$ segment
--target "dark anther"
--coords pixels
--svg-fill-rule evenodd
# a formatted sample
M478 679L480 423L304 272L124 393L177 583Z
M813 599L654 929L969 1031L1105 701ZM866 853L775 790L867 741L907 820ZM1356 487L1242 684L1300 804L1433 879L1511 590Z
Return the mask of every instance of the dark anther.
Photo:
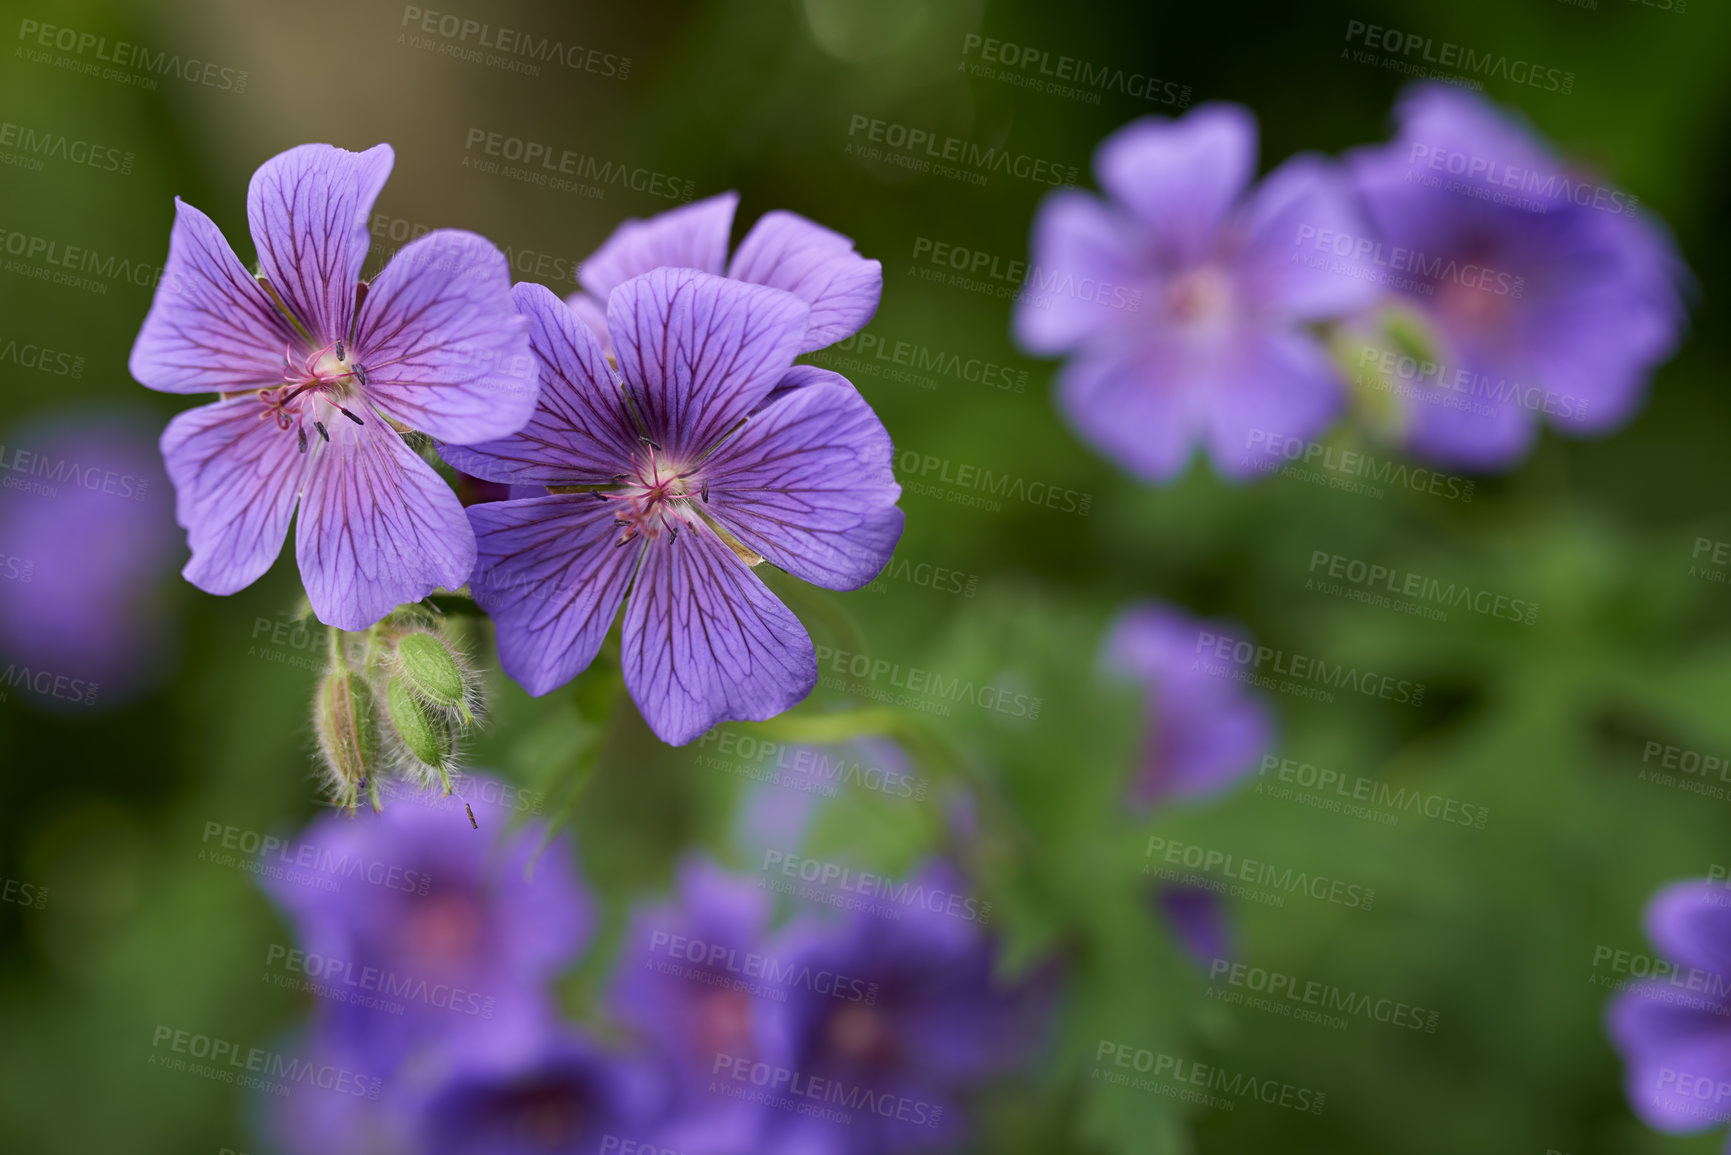
M364 369L361 365L357 364L352 367L353 374L362 386L366 387L368 384Z
M364 421L353 413L345 408L337 406L340 411L353 422L358 425L364 425Z
M314 425L321 437L328 443L330 439L327 429L321 422L315 420Z
M706 479L701 485L700 492L703 503L709 504L709 483Z
M619 518L615 518L613 523L615 527L623 528L628 526L631 523L625 519Z
M471 806L466 801L465 808L473 829L478 830L478 824L473 813Z
M668 526L672 539L676 541L679 534L678 524L669 521Z
M299 451L304 454L307 450L308 446L308 440L304 427L297 427L297 431L299 443Z
M616 483L622 482L627 480L628 475L624 473L614 474L611 480Z
M661 448L657 443L646 435L640 435L640 440L647 445L653 450L660 452Z
M634 539L635 534L629 533L625 535L616 543L615 548L618 548Z
M344 345L342 340L338 339L335 343L335 349L338 360L341 361L345 359Z

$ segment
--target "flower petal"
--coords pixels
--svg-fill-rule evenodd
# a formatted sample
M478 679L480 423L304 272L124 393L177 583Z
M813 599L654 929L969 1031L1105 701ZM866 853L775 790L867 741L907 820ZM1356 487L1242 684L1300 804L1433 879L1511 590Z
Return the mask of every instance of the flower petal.
M467 580L475 562L474 533L455 494L379 415L369 412L363 426L339 417L325 422L331 441L315 443L296 538L299 567L308 597L319 620L340 630L359 630L370 626L400 604L417 600L439 588L456 589Z
M538 391L535 362L529 353L529 323L514 310L507 259L490 241L467 231L442 229L415 240L398 252L370 285L355 325L355 360L364 368L368 396L401 422L446 442L470 443L503 437L520 430L533 414Z
M470 582L476 600L495 622L501 667L531 695L539 696L567 683L591 663L612 624L644 548L618 547L612 502L598 502L586 495L566 494L478 505L467 510L477 540L477 561Z
M1262 181L1246 202L1242 219L1243 240L1235 265L1233 282L1259 305L1286 319L1319 320L1341 316L1369 307L1381 295L1377 274L1387 274L1357 252L1357 240L1373 236L1355 209L1344 177L1333 165L1315 156L1302 155L1289 159ZM1344 258L1335 252L1336 239L1351 238L1354 251Z
M1151 228L1182 265L1201 256L1212 242L1214 232L1254 174L1258 130L1253 116L1243 106L1213 102L1191 110L1178 120L1146 116L1120 129L1102 143L1095 156L1095 170L1101 186Z
M774 210L759 219L745 237L727 267L728 277L791 292L811 305L811 315L801 352L810 352L840 341L862 329L875 313L882 295L882 267L878 261L865 259L854 251L853 240L791 212Z
M1216 467L1227 478L1242 479L1258 476L1258 463L1269 455L1250 451L1253 444L1283 444L1290 438L1309 439L1322 434L1344 403L1345 392L1339 371L1317 340L1301 329L1260 328L1246 331L1217 351L1216 356L1198 367L1186 383L1193 391L1196 407L1203 415L1199 434L1205 434Z
M1016 337L1031 352L1046 354L1065 352L1102 328L1135 324L1144 304L1136 286L1149 279L1149 272L1132 264L1136 251L1145 245L1142 227L1093 196L1077 190L1060 190L1047 196L1039 207L1032 230L1031 248L1032 264L1025 289L1018 295L1014 321Z
M784 570L827 589L855 590L871 581L889 560L903 528L903 512L895 504L901 493L893 472L894 447L880 420L856 390L846 384L816 384L795 388L756 415L703 466L700 476L709 483L709 502L701 508L744 544Z
M510 436L469 446L444 445L440 453L452 466L480 478L508 484L605 483L631 463L640 445L627 413L624 394L597 341L569 307L542 285L521 282L512 290L512 300L529 327L531 353L539 373L539 400L526 426Z
M251 584L268 569L280 552L306 473L309 459L299 451L298 437L259 417L264 409L254 397L219 402L178 414L163 432L160 445L168 474L176 489L176 520L187 529L192 556L182 572L188 581L209 593L227 596Z
M714 533L694 526L677 538L662 537L648 546L625 614L624 635L624 680L647 724L665 743L682 746L726 720L765 720L801 702L818 680L814 647L802 624Z
M134 378L151 389L176 393L230 392L282 384L287 346L303 343L235 254L215 224L202 212L176 197L176 214L164 273L130 355L129 368Z
M604 303L614 289L632 278L662 267L691 268L718 275L722 273L726 262L728 242L739 193L728 192L664 212L646 220L633 219L623 222L579 268L579 279L584 288Z
M1181 472L1188 461L1192 434L1186 397L1169 382L1162 380L1128 349L1086 349L1061 367L1056 382L1058 405L1078 432L1089 442L1135 476L1146 481L1166 481Z
M608 315L621 374L630 388L649 435L676 459L700 455L760 403L788 370L802 342L811 310L802 300L782 291L713 276L690 269L662 268L624 283L609 298Z
M567 295L565 302L575 313L580 322L589 329L605 353L612 356L611 337L607 330L605 299L598 299L583 290Z
M317 347L350 335L359 276L369 247L368 216L395 162L392 148L384 143L358 154L326 144L305 144L272 157L253 174L248 193L248 219L261 271L293 315L307 328Z

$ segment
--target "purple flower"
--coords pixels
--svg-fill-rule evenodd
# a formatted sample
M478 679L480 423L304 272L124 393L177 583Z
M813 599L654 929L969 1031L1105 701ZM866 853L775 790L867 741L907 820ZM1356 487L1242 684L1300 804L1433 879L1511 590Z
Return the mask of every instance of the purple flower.
M176 416L160 442L192 553L185 578L211 594L233 594L262 576L278 554L298 502L296 550L305 590L319 619L341 629L364 629L399 604L466 582L474 560L474 539L456 496L397 431L404 426L448 441L483 441L516 432L534 410L535 384L524 323L510 307L508 264L494 245L473 233L439 229L402 248L371 283L358 282L368 247L368 215L394 161L385 144L359 154L316 143L291 149L260 166L248 190L248 219L261 267L257 278L248 273L208 216L179 200L163 279L131 353L131 374L148 387L174 393L218 392L223 400Z
M175 564L178 547L168 488L151 432L138 422L122 418L63 417L16 426L0 445L0 663L21 698L50 709L118 704L146 689L161 672L171 649L159 585Z
M530 1058L509 1063L464 1061L418 1110L416 1155L588 1155L621 1148L626 1141L641 1141L660 1113L659 1090L646 1072L629 1060L606 1053L580 1035L563 1032ZM605 1141L610 1136L617 1142L611 1149Z
M1305 324L1351 314L1375 295L1365 282L1295 260L1294 240L1302 226L1351 231L1355 217L1333 170L1313 156L1290 159L1251 191L1257 146L1255 120L1240 106L1210 103L1176 120L1142 117L1107 138L1095 154L1095 171L1106 200L1073 189L1051 193L1037 213L1032 236L1032 268L1014 320L1018 339L1033 353L1070 356L1057 379L1058 405L1082 436L1132 474L1150 482L1171 479L1185 468L1193 443L1204 444L1220 472L1238 479L1254 473L1258 460L1247 452L1255 433L1307 439L1325 429L1344 396L1338 373Z
M292 963L312 982L344 997L318 1001L320 1044L355 1054L374 1066L391 1067L416 1046L449 1043L493 1056L523 1055L553 1012L543 987L579 954L591 933L591 903L572 866L569 840L557 839L535 862L532 880L524 872L542 836L539 823L505 834L513 812L505 804L471 801L480 830L472 829L461 801L429 794L357 820L336 813L316 821L294 848L283 873L269 877L265 886L294 922L302 957Z
M817 680L814 647L801 623L749 570L762 560L827 589L849 590L869 583L889 559L902 528L891 440L871 408L843 377L791 363L806 337L810 308L790 293L685 269L663 268L623 283L611 295L607 312L620 370L617 377L594 337L557 298L539 285L517 285L515 302L532 321L532 347L542 367L541 401L521 435L478 446L444 448L445 458L462 471L496 482L544 484L547 496L471 507L480 554L471 589L496 624L501 665L532 695L546 694L589 665L631 588L623 625L624 680L650 728L668 744L686 744L722 720L763 720L797 704Z
M1358 150L1347 159L1378 245L1374 251L1398 302L1422 317L1430 350L1404 370L1396 348L1368 350L1365 368L1394 375L1389 382L1405 398L1402 435L1410 448L1437 461L1489 468L1509 465L1529 451L1543 417L1564 433L1601 434L1623 425L1637 408L1652 370L1675 350L1685 318L1679 290L1687 275L1666 232L1624 197L1561 163L1537 135L1478 96L1441 84L1409 89L1397 107L1399 134L1391 144Z
M1731 1120L1725 1089L1731 1086L1731 890L1722 882L1691 880L1668 885L1651 901L1646 916L1647 934L1663 956L1677 967L1671 979L1640 982L1619 994L1608 1009L1608 1030L1626 1065L1625 1092L1634 1110L1650 1126L1666 1132L1693 1132Z
M1228 638L1233 632L1223 625L1197 619L1169 607L1144 602L1124 610L1112 627L1102 650L1102 664L1109 673L1136 680L1145 690L1147 726L1139 767L1131 786L1131 799L1140 806L1218 794L1250 772L1273 742L1273 721L1263 701L1237 683L1197 669L1198 639L1205 633Z
M794 997L765 1009L758 1052L769 1062L795 1072L805 1087L823 1089L817 1103L834 1107L834 1095L857 1104L847 1124L782 1110L765 1112L763 1136L753 1150L780 1155L866 1155L957 1146L966 1130L959 1113L960 1096L1032 1052L1046 1028L1047 992L1039 982L1011 986L994 974L994 942L978 922L912 902L901 920L856 911L838 923L795 924L776 949L788 970L844 975L867 989L870 998ZM961 883L951 868L934 862L910 879L924 893L946 896L960 893Z
M882 265L855 253L852 240L789 211L773 211L759 218L728 261L728 243L739 194L728 192L665 212L647 220L627 220L580 266L579 277L585 291L570 295L566 300L610 354L612 350L606 309L613 290L632 278L662 267L682 267L791 292L810 306L810 319L798 352L811 352L854 335L873 317L882 294Z
M1231 927L1226 906L1217 893L1207 888L1179 883L1159 885L1154 893L1156 907L1186 953L1200 966L1208 968L1217 960L1231 957Z

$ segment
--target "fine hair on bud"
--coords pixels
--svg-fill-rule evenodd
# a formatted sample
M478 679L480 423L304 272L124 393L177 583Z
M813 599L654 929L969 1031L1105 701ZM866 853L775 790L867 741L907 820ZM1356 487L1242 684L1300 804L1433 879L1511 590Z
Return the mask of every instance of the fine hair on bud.
M458 748L457 737L458 725L447 710L430 705L417 694L408 680L398 674L387 678L382 696L389 724L386 730L385 752L393 773L425 789L435 789L444 794L452 793Z
M387 625L382 632L381 672L391 679L401 679L407 688L427 709L445 712L453 723L462 727L473 724L482 706L480 680L466 654L437 620L423 615L408 615Z
M320 682L313 700L313 722L327 789L334 803L353 813L362 790L369 790L375 811L378 807L376 779L384 761L380 745L373 690L363 678L346 668L337 668L326 674Z

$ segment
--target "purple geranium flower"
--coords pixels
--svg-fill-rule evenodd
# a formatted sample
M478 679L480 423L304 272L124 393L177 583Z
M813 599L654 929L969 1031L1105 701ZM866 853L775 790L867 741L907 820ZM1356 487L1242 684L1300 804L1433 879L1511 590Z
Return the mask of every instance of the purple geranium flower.
M449 1043L507 1058L524 1054L553 1010L543 987L579 954L591 934L591 902L573 867L569 840L561 837L536 859L532 880L524 872L542 837L539 823L505 834L513 812L504 803L470 802L481 829L473 830L461 802L429 794L358 821L335 813L317 821L297 844L293 868L266 879L266 887L295 924L308 978L347 997L319 1003L321 1044L363 1057L368 1064L390 1068L416 1046ZM369 999L402 1007L402 1012L366 1005Z
M1169 480L1184 469L1194 442L1205 444L1217 468L1235 479L1256 472L1257 456L1247 452L1254 434L1306 439L1324 430L1344 397L1339 374L1305 324L1352 313L1373 298L1375 290L1359 279L1295 260L1294 238L1303 227L1351 231L1356 217L1332 169L1316 157L1294 157L1252 189L1258 134L1251 113L1239 106L1210 103L1175 119L1143 117L1104 140L1095 156L1095 170L1107 200L1074 189L1050 193L1037 214L1032 234L1032 269L1014 321L1018 340L1032 352L1071 356L1057 378L1058 405L1084 438L1142 480Z
M1677 966L1670 979L1640 982L1619 993L1608 1011L1608 1030L1626 1065L1625 1092L1636 1113L1653 1128L1669 1132L1696 1131L1731 1120L1731 891L1724 883L1700 879L1676 883L1658 892L1646 914L1647 934L1665 958Z
M1162 883L1154 890L1154 902L1157 910L1189 957L1200 966L1208 968L1217 960L1232 957L1232 931L1225 903L1217 892L1204 887L1178 883Z
M557 298L539 285L519 284L514 299L532 321L532 346L542 368L541 401L532 422L517 436L482 445L444 448L447 461L469 474L499 482L544 484L547 496L471 507L480 556L470 585L496 624L501 665L533 695L546 694L590 664L631 586L623 630L625 682L650 728L668 744L686 744L722 720L765 720L802 700L817 679L814 645L799 621L749 570L762 559L826 589L851 590L869 583L890 557L902 529L891 440L868 403L838 374L791 364L806 339L810 308L790 293L685 269L663 268L623 283L610 296L608 314L620 368L617 377L594 337Z
M1403 372L1399 348L1370 349L1365 368L1396 375L1389 383L1405 399L1402 436L1413 449L1433 459L1473 467L1505 467L1529 451L1543 416L1564 432L1603 433L1623 425L1639 405L1650 373L1676 349L1685 317L1679 288L1688 277L1666 232L1621 195L1564 166L1528 127L1507 117L1481 97L1450 86L1424 84L1411 89L1396 107L1400 133L1391 144L1358 150L1348 158L1376 242L1374 261L1386 269L1395 300L1423 317L1432 360Z
M167 483L156 448L154 430L128 418L64 417L18 425L0 443L0 661L21 699L52 710L120 704L148 687L167 663L172 648L160 583L174 568L179 548Z
M261 267L257 278L247 272L210 218L179 199L165 272L131 354L131 373L150 388L177 393L219 392L224 400L176 416L160 442L192 553L184 576L209 593L230 594L254 582L274 562L299 502L296 551L307 596L321 621L342 629L364 629L397 605L466 582L474 560L474 538L456 496L398 432L405 426L448 441L484 441L516 432L533 412L536 389L524 323L511 309L507 260L491 243L473 233L439 229L402 248L371 283L358 281L368 247L368 217L394 161L386 144L358 154L316 143L291 149L260 166L248 190L248 219Z
M1131 800L1144 807L1170 800L1207 796L1223 791L1252 770L1273 742L1273 721L1263 701L1239 684L1196 668L1198 639L1204 633L1227 638L1233 631L1162 605L1138 604L1123 612L1110 630L1101 656L1107 672L1138 681L1147 694L1147 728L1139 767L1131 787Z
M689 268L790 292L811 306L810 320L798 351L807 353L847 338L862 329L876 311L882 292L882 265L855 253L851 239L788 211L773 211L760 217L728 260L728 243L739 193L729 192L661 213L647 220L626 220L578 269L584 290L566 298L608 352L613 352L605 307L614 289L634 277L665 266Z
M948 909L910 903L903 918L893 920L859 910L837 923L812 921L789 928L776 950L789 970L850 976L873 992L870 1001L804 996L765 1009L758 1053L795 1074L807 1088L822 1088L818 1103L833 1104L835 1096L866 1105L850 1111L847 1124L784 1110L765 1112L763 1136L753 1150L781 1155L865 1155L956 1146L967 1132L959 1113L961 1095L1017 1063L1034 1049L1046 1027L1049 992L1039 980L1011 986L994 975L995 943L980 924ZM954 870L933 862L910 880L926 894L955 895L962 887Z

